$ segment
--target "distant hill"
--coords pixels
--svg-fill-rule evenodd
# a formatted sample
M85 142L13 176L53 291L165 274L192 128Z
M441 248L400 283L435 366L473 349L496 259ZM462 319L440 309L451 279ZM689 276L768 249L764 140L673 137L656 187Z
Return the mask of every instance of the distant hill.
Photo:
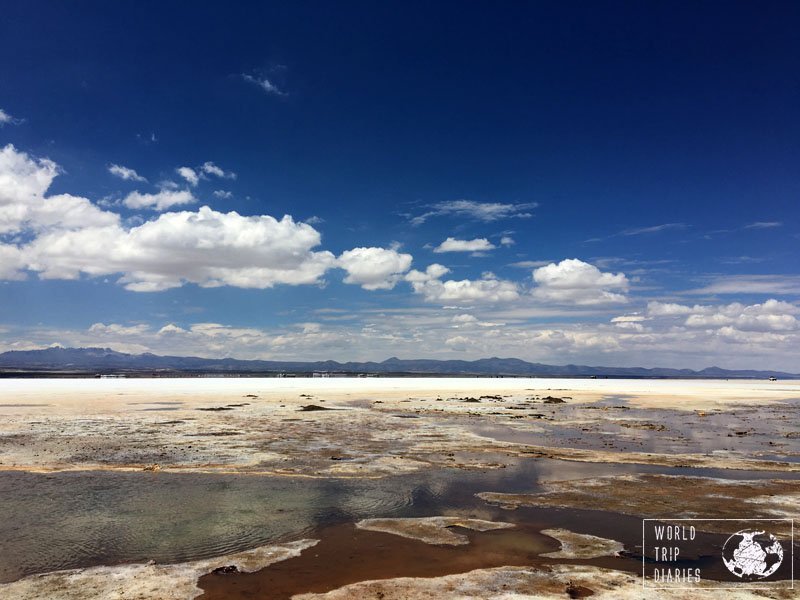
M479 376L599 377L628 378L800 378L800 375L776 371L732 370L710 367L698 371L686 369L627 367L597 367L571 364L558 366L527 362L519 359L495 357L471 361L414 359L402 360L394 357L381 362L353 362L319 361L315 362L240 360L231 358L209 359L196 357L162 356L149 353L139 354L120 353L108 348L71 348L54 347L38 350L0 352L0 374L9 375L27 374L34 375L54 374L75 375L122 373L133 375L174 374L263 374L328 372L341 374Z

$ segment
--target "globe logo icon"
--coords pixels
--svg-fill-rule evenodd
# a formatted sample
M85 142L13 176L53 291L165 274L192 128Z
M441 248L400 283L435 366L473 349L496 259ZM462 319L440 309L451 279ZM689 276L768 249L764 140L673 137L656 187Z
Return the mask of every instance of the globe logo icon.
M775 536L762 530L745 529L735 533L728 538L723 546L722 555L723 561L728 570L737 577L747 580L763 579L775 573L782 563L784 555L782 546Z

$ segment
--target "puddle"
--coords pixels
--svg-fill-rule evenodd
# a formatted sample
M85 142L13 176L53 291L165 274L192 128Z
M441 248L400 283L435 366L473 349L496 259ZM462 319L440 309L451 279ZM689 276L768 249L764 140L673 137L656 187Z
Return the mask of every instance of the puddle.
M800 401L791 400L775 405L734 408L726 411L690 412L654 408L642 409L629 406L623 396L611 396L597 402L549 405L537 399L525 405L525 412L519 411L520 416L508 415L514 423L481 423L474 420L465 422L468 429L478 435L500 441L525 444L593 450L614 450L666 454L689 453L705 454L719 452L734 453L742 458L762 458L765 452L774 452L776 441L782 445L781 451L789 455L800 453L800 435L793 435ZM796 457L787 462L799 462Z
M179 562L221 555L291 538L314 537L310 532L325 526L373 517L432 516L455 510L492 510L474 494L481 491L502 490L512 492L537 491L539 478L562 478L622 474L636 471L635 465L596 465L545 460L503 458L512 462L508 468L479 471L445 469L380 479L313 479L284 477L169 473L69 472L52 474L0 471L0 495L3 499L4 518L0 522L0 582L12 581L26 575L62 569L154 560L160 563Z
M4 518L0 522L0 582L12 581L26 575L62 569L154 560L160 563L179 562L221 555L283 540L311 537L321 528L372 517L410 517L456 514L466 516L472 511L479 518L508 519L508 513L492 507L474 496L479 492L534 493L542 489L540 482L634 473L654 473L752 479L773 477L777 474L708 469L672 469L653 466L581 463L544 459L514 459L503 455L508 468L477 471L444 469L380 479L316 479L258 476L157 473L74 472L43 474L0 471L0 495L3 499ZM552 516L570 511L548 509L535 511L538 528L575 526ZM485 461L501 458L487 455Z

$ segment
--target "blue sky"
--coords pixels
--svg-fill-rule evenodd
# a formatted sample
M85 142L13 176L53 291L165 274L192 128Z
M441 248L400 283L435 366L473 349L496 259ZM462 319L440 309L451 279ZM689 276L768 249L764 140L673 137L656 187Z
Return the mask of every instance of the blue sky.
M294 3L264 7L221 3L85 2L79 11L59 1L6 3L0 35L0 350L61 345L103 345L126 351L294 359L474 358L498 355L552 363L701 367L774 367L800 371L800 294L798 198L800 191L800 84L795 76L800 8L793 3L637 2L549 3Z

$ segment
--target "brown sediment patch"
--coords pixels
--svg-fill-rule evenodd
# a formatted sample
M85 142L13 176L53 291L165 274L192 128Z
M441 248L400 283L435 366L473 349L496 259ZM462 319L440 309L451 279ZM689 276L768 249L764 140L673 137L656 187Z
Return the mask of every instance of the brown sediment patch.
M510 523L489 521L480 519L464 518L448 516L436 516L434 517L408 518L381 518L365 519L356 523L356 527L367 530L383 532L417 540L430 544L461 545L468 544L469 540L466 536L449 529L456 527L481 532L499 529L513 528L514 524Z
M261 547L229 555L184 563L160 565L155 563L97 567L61 571L30 576L9 584L0 584L0 597L18 600L107 600L111 598L145 600L185 600L195 598L203 593L197 586L198 577L221 568L234 567L239 574L258 570L278 561L282 561L298 555L315 544L316 540L301 540L293 542Z
M430 578L410 577L359 582L325 593L313 593L297 595L292 600L436 600L450 598L461 600L560 600L590 597L594 600L692 600L712 597L713 591L702 589L719 587L715 581L702 581L696 588L687 590L648 590L643 597L642 579L634 574L586 565L554 565L546 567L527 567L509 566L497 568L479 569L464 573ZM753 600L766 598L781 600L796 598L795 590L771 590L757 591L733 588L724 591L724 598L731 600Z
M485 501L510 510L519 507L546 507L600 510L643 517L668 519L713 517L717 519L742 519L744 513L749 518L768 518L792 516L800 500L800 480L762 480L742 481L697 477L646 474L614 476L560 481L541 482L546 491L535 494L517 494L486 492L476 494ZM730 524L723 521L698 521L697 528L703 531L723 533L728 532ZM775 526L776 532L784 533L789 523Z
M621 542L591 535L577 533L561 528L543 529L541 533L554 538L560 542L562 548L557 552L552 552L541 555L550 558L581 559L587 559L605 556L615 556L624 550L624 546Z
M204 591L203 600L234 600L257 597L262 600L287 600L303 593L324 593L359 581L405 577L434 577L473 570L511 565L544 564L538 557L540 553L556 549L554 541L524 524L516 528L483 532L464 530L470 544L452 546L428 544L412 539L375 531L368 531L346 524L329 527L319 532L320 541L314 548L286 561L274 564L256 573L220 576L206 575L199 580L199 585ZM612 559L629 565L632 570L641 568L638 560ZM354 598L376 598L374 594L346 596ZM434 596L442 599L448 595Z

